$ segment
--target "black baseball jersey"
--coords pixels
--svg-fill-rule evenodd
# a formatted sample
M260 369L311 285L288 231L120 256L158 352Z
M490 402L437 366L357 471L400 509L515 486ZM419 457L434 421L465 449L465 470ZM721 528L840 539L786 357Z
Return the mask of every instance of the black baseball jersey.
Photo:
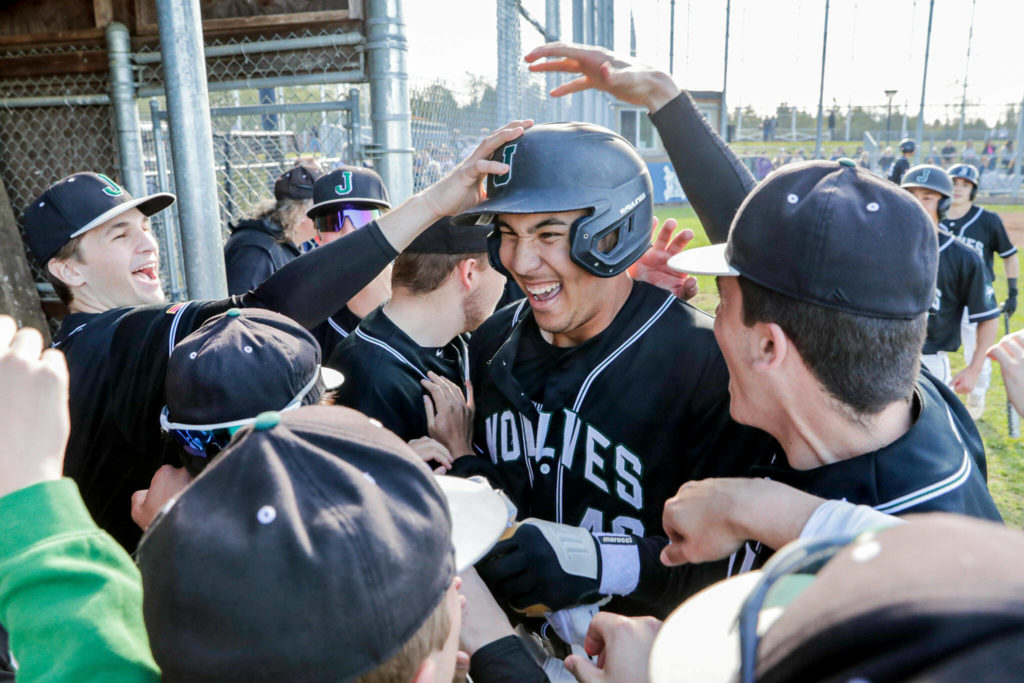
M307 255L301 265L293 260L250 293L221 300L120 308L98 313L73 313L64 318L53 345L65 353L70 373L70 403L71 431L65 459L65 473L77 482L86 505L97 523L128 549L133 549L142 533L130 518L130 499L135 490L147 488L155 471L169 456L160 431L159 414L165 401L164 386L167 361L172 346L211 317L234 307L261 306L286 314L308 328L320 323L377 275L397 254L373 223L370 230L359 230ZM347 263L347 269L337 269L337 262Z
M244 220L231 227L232 233L225 244L224 253L228 291L230 295L242 294L254 288L283 266L301 254L298 248L285 238L283 229L268 219Z
M1009 239L1002 221L998 215L974 204L963 217L956 219L943 219L939 225L977 253L984 263L986 271L986 282L990 284L995 280L993 254L997 254L1004 259L1016 253L1017 249Z
M794 470L785 465L783 458L775 458L773 463L753 467L748 476L767 478L784 483L822 498L869 506L880 512L896 516L929 512L949 512L1001 522L1002 518L989 493L984 447L981 436L961 400L943 382L923 371L918 378L913 399L914 423L908 432L892 443L876 451L808 470ZM774 551L758 543L748 542L727 563L727 576L762 566ZM712 572L704 580L716 580Z
M982 322L999 316L1000 312L992 286L985 281L984 265L976 253L949 233L939 231L939 256L936 291L936 297L929 312L926 338L923 354L931 354L941 351L955 352L961 346L960 329L963 309L967 308L970 322Z
M361 322L361 318L346 306L310 331L321 347L322 356L325 360L329 359L338 345L353 332Z
M910 167L910 163L906 157L899 157L893 165L893 166L889 180L898 185L900 184L903 176Z
M426 391L419 382L432 371L449 379L461 387L467 378L468 349L465 337L459 336L443 347L422 347L395 325L380 307L366 316L354 331L337 346L327 365L343 373L346 379L337 392L336 403L356 409L377 420L405 441L428 435L423 397Z
M608 328L576 348L555 348L544 341L526 300L497 312L474 333L470 343L470 366L476 400L475 447L480 455L456 460L453 474L485 474L517 504L520 518L534 517L600 532L628 533L640 537L641 584L631 598L616 598L609 609L629 613L664 614L678 603L662 601L668 571L657 558L666 543L661 526L663 504L686 480L741 474L772 441L765 433L735 424L729 416L728 372L712 333L712 318L662 290L644 283L634 283L631 294Z

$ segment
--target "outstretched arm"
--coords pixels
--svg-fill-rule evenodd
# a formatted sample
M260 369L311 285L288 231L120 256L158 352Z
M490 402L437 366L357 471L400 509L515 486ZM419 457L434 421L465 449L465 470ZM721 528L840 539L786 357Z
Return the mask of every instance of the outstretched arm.
M713 244L726 241L732 219L742 201L756 183L754 177L709 125L688 94L680 90L668 74L633 60L619 56L603 48L559 43L552 43L538 48L526 56L531 71L577 73L578 78L553 90L550 95L557 97L591 88L602 90L628 103L646 106L666 148L684 191Z
M490 160L491 154L502 145L522 134L533 122L527 120L510 123L486 138L469 157L442 179L369 225L292 261L280 269L253 291L243 296L244 305L265 307L287 315L307 328L315 327L341 308L377 275L426 228L441 217L456 214L479 203L484 197L484 180L488 174L508 172L507 164Z

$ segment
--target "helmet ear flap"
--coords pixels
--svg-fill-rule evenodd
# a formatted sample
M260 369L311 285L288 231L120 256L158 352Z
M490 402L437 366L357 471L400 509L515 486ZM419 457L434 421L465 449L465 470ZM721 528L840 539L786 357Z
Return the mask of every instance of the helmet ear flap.
M970 194L970 200L973 202L977 194L978 190L978 185L976 184L972 183L972 188Z
M510 280L513 279L511 275L503 265L500 258L501 238L501 233L496 227L487 235L487 245L488 259L492 267L497 271Z

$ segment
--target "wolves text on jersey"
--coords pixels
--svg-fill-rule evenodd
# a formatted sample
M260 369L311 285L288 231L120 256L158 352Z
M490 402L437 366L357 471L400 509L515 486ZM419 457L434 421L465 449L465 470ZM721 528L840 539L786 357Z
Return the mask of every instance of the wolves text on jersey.
M584 480L596 489L625 503L639 512L644 504L642 484L643 464L640 458L623 444L615 443L596 427L583 421L572 410L564 409L559 412L539 412L536 422L519 412L507 410L492 414L485 419L486 444L490 456L496 463L511 462L526 457L545 474L552 465L570 471L577 467ZM643 524L635 518L621 519L611 520L612 530L643 535ZM579 525L603 532L603 515L598 511L588 508Z

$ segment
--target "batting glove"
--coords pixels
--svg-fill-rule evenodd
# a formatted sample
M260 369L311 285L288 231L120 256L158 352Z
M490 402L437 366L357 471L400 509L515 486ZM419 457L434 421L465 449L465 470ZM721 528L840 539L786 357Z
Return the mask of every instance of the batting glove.
M519 524L508 538L499 542L477 566L478 572L494 593L508 601L512 608L535 617L574 605L596 602L606 595L625 595L635 590L639 577L639 553L635 538L628 535L594 534L582 528L529 518Z
M1016 279L1014 278L1008 280L1008 295L1003 304L1003 311L1008 317L1012 317L1017 307L1017 298L1018 292Z

